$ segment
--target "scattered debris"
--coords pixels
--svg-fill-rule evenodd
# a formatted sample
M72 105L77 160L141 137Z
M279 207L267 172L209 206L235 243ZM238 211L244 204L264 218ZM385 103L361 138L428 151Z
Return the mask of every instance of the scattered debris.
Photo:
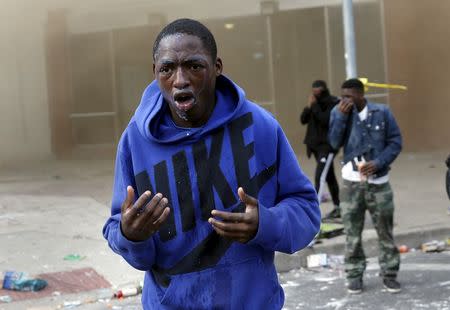
M402 245L398 247L398 249L400 253L405 253L409 252L409 250L408 246L404 245Z
M295 287L300 286L300 284L296 282L292 281L288 281L285 283L284 283L280 285L284 288L289 287Z
M344 232L344 227L342 224L336 223L321 223L320 231L318 237L318 239L322 239L324 238L329 239L343 234Z
M85 259L86 257L87 256L82 256L78 254L69 254L64 257L64 260L69 261L80 261Z
M439 286L450 286L450 281L444 281L446 282L441 282L440 281Z
M328 266L332 268L338 268L338 267L343 265L344 263L344 255L329 255L328 258Z
M12 302L12 300L11 296L7 295L3 295L1 296L0 297L0 302L4 303L8 303Z
M47 286L47 282L43 279L39 279L29 278L27 274L23 272L11 271L6 271L4 274L3 285L3 289L19 291L39 291L43 289Z
M142 293L142 287L141 285L137 285L139 286L124 288L123 289L116 291L118 292L114 293L114 298L119 298L117 299L133 296L135 296Z
M307 256L306 258L306 262L307 268L328 267L334 269L340 269L344 264L344 255L330 255L323 253L318 253L320 254L315 254Z
M335 281L339 279L338 277L332 276L318 276L314 278L315 281L320 282L325 282L331 284Z
M79 306L83 304L82 303L80 300L77 300L73 301L66 301L63 303L63 307L66 308L74 308Z
M446 243L444 241L440 241L434 240L433 241L427 242L422 244L421 248L423 252L439 252L444 251L446 247Z
M82 300L64 301L63 304L58 305L57 309L63 309L61 308L68 309L75 308L83 305L92 304L98 302L103 303L107 303L108 309L110 308L110 304L109 303L110 299L96 297L94 298L89 298Z
M315 254L307 256L307 266L308 268L323 267L328 265L327 254L321 253L323 254Z

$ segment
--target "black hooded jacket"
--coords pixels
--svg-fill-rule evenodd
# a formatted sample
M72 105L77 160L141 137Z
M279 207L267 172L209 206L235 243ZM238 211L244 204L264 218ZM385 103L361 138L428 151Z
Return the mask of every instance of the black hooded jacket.
M328 134L330 113L333 108L340 101L337 97L330 95L329 91L325 90L320 98L311 107L307 106L305 107L300 116L300 121L303 125L307 124L307 128L304 142L307 146L307 152L309 158L312 152L317 152L322 154L326 154L331 152L335 152L328 142Z
M446 163L448 170L447 169L446 180L446 189L449 200L450 198L450 154L447 158Z

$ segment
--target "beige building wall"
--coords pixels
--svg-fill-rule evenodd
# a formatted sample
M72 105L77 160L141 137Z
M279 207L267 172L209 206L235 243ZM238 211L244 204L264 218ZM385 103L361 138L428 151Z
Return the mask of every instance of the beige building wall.
M72 82L64 92L60 91L61 101L50 91L52 85L49 75L61 82L65 78L70 80L77 71L73 70L59 79L47 68L46 31L50 13L63 9L67 12L67 29L69 36L82 38L86 33L114 32L117 70L117 101L138 96L141 82L153 78L145 71L149 63L126 58L128 45L133 46L133 36L150 38L155 30L145 30L141 36L139 27L159 27L160 23L184 16L200 19L210 27L216 35L225 57L225 71L246 89L248 96L273 111L280 121L296 151L304 152L303 139L305 128L298 123L298 116L305 103L311 80L318 78L327 79L334 93L339 95L339 86L345 77L344 67L340 0L291 0L279 1L279 12L272 16L269 23L261 13L260 0L232 0L226 1L198 0L195 6L183 0L122 1L116 0L0 0L0 165L20 159L38 159L51 157L58 130L51 129L55 122L54 108L63 104L70 114L78 111L66 102L74 102L73 93L76 83ZM390 92L390 103L404 134L406 150L448 150L450 145L450 131L447 124L450 113L448 75L450 63L448 38L450 34L450 2L441 0L360 0L355 2L355 18L357 42L358 72L379 83L385 80L384 51L386 52L388 82L404 84L410 88L407 92ZM250 59L253 67L243 72L242 57L236 57L235 47L248 49L239 53ZM76 126L58 139L70 140L78 134ZM235 34L224 30L223 24L231 21L236 24ZM382 14L384 18L386 45L384 49L382 38L383 29ZM134 103L130 103L122 114L128 116ZM66 57L70 63L75 55L69 53L56 62ZM137 80L136 87L128 87L132 78ZM267 29L271 29L271 46L270 50ZM253 79L247 77L248 71L259 78ZM387 102L382 94L375 101ZM120 127L126 123L126 119L120 119ZM381 10L378 3L384 3ZM84 125L77 126L86 129Z
M45 11L39 12L25 7L21 7L20 3L13 0L2 0L0 11L0 165L19 160L48 158L51 154L50 149L50 136L46 84L45 54L44 45L44 28L46 17Z
M189 17L202 20L216 32L224 53L233 56L225 58L226 72L235 80L245 87L250 98L262 104L277 115L297 151L305 149L301 143L305 131L298 122L298 116L308 92L311 79L322 77L327 73L324 69L327 65L323 51L314 64L307 59L318 55L304 48L311 45L324 49L323 6L338 6L341 0L299 0L279 1L280 12L292 12L291 20L296 24L288 39L284 38L285 32L289 25L283 25L283 17L272 19L272 28L273 57L274 68L269 69L267 24L261 12L261 0L230 0L226 1L198 0L194 4L181 0L130 0L126 2L119 0L0 0L0 142L1 146L0 165L22 159L39 159L53 157L60 147L63 151L74 142L80 133L88 137L101 131L90 132L83 122L71 118L70 114L78 111L73 107L75 82L70 80L77 72L69 67L75 55L62 53L64 30L51 28L57 21L59 12L67 12L67 36L101 32L118 34L123 30L144 26L159 26L161 21L169 21L179 17ZM233 53L233 46L241 46L240 41L250 45L249 38L253 39L255 45L243 53L263 63L261 67L252 69L253 77L261 77L261 81L247 78ZM119 101L123 93L129 93L128 97L136 96L138 86L127 89L119 85L122 71L140 82L150 77L135 68L142 64L130 64L128 60L117 72L117 97ZM245 36L229 35L223 30L223 24L230 20L243 27ZM283 76L281 68L292 63L290 77ZM59 38L47 45L46 38ZM282 80L294 83L289 89ZM373 0L356 0L357 3L373 2ZM282 54L290 57L284 62L281 58ZM274 83L278 90L269 91ZM66 45L75 42L67 38ZM316 29L311 28L310 21L316 25ZM102 131L111 125L99 127ZM120 119L121 126L127 121ZM320 33L312 35L318 29Z
M450 1L444 0L384 0L384 8L387 48L388 77L390 82L407 85L409 89L405 92L392 91L390 97L390 103L404 135L404 147L406 151L422 151L437 150L450 151L450 43Z

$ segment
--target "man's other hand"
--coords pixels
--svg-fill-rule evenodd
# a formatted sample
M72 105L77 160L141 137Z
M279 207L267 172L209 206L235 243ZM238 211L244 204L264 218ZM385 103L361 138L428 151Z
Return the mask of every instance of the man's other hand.
M257 233L259 223L258 200L244 192L243 188L238 188L238 195L240 199L246 206L245 213L236 213L214 210L211 213L213 217L208 220L216 232L223 237L242 243L246 243L255 237Z
M360 173L366 176L367 177L376 173L377 169L377 168L374 161L370 161L365 163L361 166Z

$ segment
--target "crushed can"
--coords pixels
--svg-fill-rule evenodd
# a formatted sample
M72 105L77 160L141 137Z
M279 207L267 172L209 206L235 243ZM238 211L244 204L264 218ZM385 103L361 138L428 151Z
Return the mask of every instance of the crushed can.
M446 243L444 241L440 241L434 240L433 241L427 242L422 244L421 248L423 252L427 253L432 252L439 252L444 251L446 247Z

